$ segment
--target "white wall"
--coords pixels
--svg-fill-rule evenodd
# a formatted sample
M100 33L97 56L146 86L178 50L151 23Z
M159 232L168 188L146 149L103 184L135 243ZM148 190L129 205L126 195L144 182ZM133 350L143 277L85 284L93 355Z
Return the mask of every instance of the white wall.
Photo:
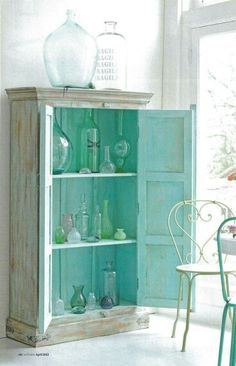
M10 142L9 131L9 117L8 104L4 89L9 87L30 86L37 86L46 87L50 86L44 68L42 56L42 45L46 36L64 22L66 9L73 8L77 11L77 21L89 32L95 36L103 31L103 21L115 19L118 23L118 30L126 37L129 48L128 70L127 89L135 91L149 91L155 93L150 108L161 108L162 92L162 65L163 43L163 12L164 0L118 0L32 0L1 0L2 35L1 70L1 101L0 142L0 170L1 174L0 185L0 231L1 235L0 248L0 338L5 335L5 320L8 314L8 286L9 218L9 146Z

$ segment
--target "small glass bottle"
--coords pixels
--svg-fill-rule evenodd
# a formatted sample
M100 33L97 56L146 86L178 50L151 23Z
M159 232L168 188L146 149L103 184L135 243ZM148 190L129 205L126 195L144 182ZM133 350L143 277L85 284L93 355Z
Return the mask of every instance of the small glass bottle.
M81 238L81 240L86 240L88 239L89 231L89 217L87 209L87 204L86 199L84 194L78 213L75 215L76 223L76 227L80 234Z
M116 169L116 168L113 162L111 161L110 156L110 146L104 146L104 161L101 163L99 169L101 174L102 173L114 173Z
M96 307L96 298L94 292L90 292L87 300L87 309L90 310L94 310Z
M109 201L108 200L104 200L103 202L102 215L102 230L101 235L102 239L111 239L113 236L113 227L109 217L109 213L108 209L109 205Z
M101 238L101 222L102 218L101 217L101 213L99 209L99 206L96 206L96 208L94 216L94 223L93 221L94 229L93 227L94 233L93 232L95 239L100 240Z
M80 137L80 158L79 171L82 172L86 171L95 172L99 172L99 164L100 142L100 132L98 127L94 121L92 114L92 109L85 109L85 115Z
M118 304L117 287L117 283L116 272L113 268L112 270L112 265L113 263L107 260L105 269L103 271L104 279L104 284L103 282L104 287L103 290L103 295L111 297L113 302L113 305L117 305Z
M64 303L62 299L58 299L56 302L55 307L55 315L60 316L60 315L64 315L64 311L65 311L64 307Z
M65 232L62 226L57 226L55 230L55 243L58 244L63 244L65 241Z
M124 37L120 34L116 32L116 27L117 23L114 21L105 21L105 32L97 36L98 55L98 59L96 67L95 76L95 84L96 88L101 89L126 89L126 65L127 61L126 48L126 41Z
M73 226L73 215L70 213L66 213L62 215L62 226L64 230L65 234L65 238L67 241L68 237L68 234L71 230Z
M73 226L70 232L69 232L67 237L68 243L77 243L81 241L81 236L77 229L74 227Z

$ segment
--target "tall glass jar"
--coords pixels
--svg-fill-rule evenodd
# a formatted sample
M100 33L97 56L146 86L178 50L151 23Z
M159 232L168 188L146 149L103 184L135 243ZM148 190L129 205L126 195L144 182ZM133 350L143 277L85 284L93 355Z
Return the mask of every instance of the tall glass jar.
M117 305L118 304L117 287L117 279L116 272L112 267L113 263L107 260L105 269L103 271L103 277L104 275L103 284L103 296L109 296L111 299L112 297L113 305Z
M57 87L77 87L86 88L91 86L91 81L93 77L95 70L97 58L97 48L95 39L82 28L75 20L75 12L72 10L67 10L67 21L47 37L44 44L44 61L49 80L52 86Z
M97 36L98 58L95 75L95 84L96 88L101 89L126 89L126 65L127 61L126 48L126 41L123 35L116 32L116 27L117 23L113 21L105 21L105 32Z

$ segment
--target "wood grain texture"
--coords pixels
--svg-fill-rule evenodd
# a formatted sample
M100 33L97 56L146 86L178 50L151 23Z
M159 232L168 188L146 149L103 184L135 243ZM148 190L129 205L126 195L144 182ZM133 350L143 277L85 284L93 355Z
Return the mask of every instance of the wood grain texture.
M38 202L39 194L38 189L39 161L38 154L39 148L37 102L13 102L11 106L11 181L10 228L10 316L20 320L30 325L37 325L38 282Z
M35 347L45 346L60 343L85 339L93 337L110 335L113 334L148 328L149 324L149 314L142 308L128 306L130 307L119 307L108 310L100 310L82 315L75 315L54 319L51 323L45 334L39 334L36 329L13 319L8 319L7 326L7 335L8 337L22 342Z
M71 89L65 90L61 88L42 88L27 87L23 88L6 89L8 96L11 101L22 101L37 100L45 102L51 105L57 105L71 107L77 107L110 108L129 108L134 109L145 108L149 102L153 94L151 93L133 92L114 90L105 90L83 89Z

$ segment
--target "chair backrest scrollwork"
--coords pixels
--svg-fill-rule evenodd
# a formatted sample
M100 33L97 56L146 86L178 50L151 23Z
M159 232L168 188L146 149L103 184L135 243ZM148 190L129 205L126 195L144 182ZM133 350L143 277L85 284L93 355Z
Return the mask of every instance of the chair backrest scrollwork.
M234 216L231 208L222 202L210 200L185 200L175 204L170 211L168 218L168 226L169 232L181 264L192 263L207 263L218 262L218 255L216 239L216 234L220 223L227 218ZM186 251L180 250L181 246L186 246L190 249Z

